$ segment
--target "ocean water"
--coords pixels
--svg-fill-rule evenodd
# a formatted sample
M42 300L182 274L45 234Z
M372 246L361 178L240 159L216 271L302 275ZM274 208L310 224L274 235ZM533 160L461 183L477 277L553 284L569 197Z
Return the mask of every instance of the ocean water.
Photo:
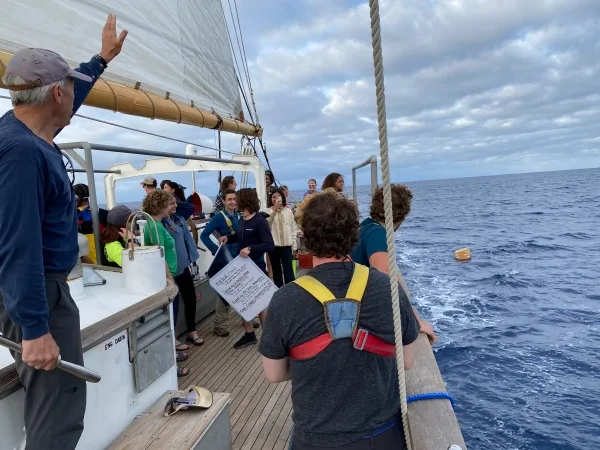
M448 389L456 401L456 413L469 449L495 450L522 449L600 449L600 233L600 169L594 169L407 183L414 195L411 213L396 234L397 260L424 318L432 323L440 336L434 353ZM470 262L455 262L454 249L470 247L473 256ZM358 196L361 212L368 214L369 188L363 188Z

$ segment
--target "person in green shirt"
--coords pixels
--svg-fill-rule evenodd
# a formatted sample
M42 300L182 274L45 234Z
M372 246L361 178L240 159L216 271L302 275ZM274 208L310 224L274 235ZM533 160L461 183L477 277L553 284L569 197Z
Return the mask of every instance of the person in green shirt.
M144 245L161 245L164 249L167 277L174 282L174 276L177 275L178 265L174 239L167 231L164 227L161 221L174 213L177 207L177 203L175 197L171 194L162 190L154 190L145 197L142 204L142 211L146 212L151 217L146 226L144 234ZM175 324L177 321L179 302L179 296L173 301L173 318ZM178 367L178 376L184 376L190 373L189 368ZM190 347L175 341L177 352L186 349Z
M171 211L175 209L177 205L175 197L171 194L162 190L155 190L148 194L144 199L142 205L142 210L152 217L153 220L149 221L146 226L144 240L144 245L160 245L164 248L167 273L167 277L172 280L177 273L177 257L174 240L164 227L161 221L171 215ZM158 234L158 243L157 240L157 232Z

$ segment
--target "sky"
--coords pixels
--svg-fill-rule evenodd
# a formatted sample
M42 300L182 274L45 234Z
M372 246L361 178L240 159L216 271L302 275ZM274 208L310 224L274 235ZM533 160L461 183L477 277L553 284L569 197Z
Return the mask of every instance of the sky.
M392 179L397 182L527 172L600 167L600 27L600 2L596 0L388 0L380 1L390 158ZM294 189L304 188L309 177L320 182L332 170L344 174L350 185L352 167L379 152L368 2L345 0L302 0L290 3L277 0L237 1L251 80L271 166L278 180ZM81 141L183 153L185 145L74 117L71 125L61 133L56 142ZM156 133L211 146L215 146L215 131L144 119L83 107L79 113ZM143 196L138 180L122 182L117 189L117 201L135 201ZM207 195L217 194L216 174L197 174L198 190ZM93 158L97 169L123 161L123 155L101 153ZM241 149L239 136L223 134L223 149L237 153ZM191 189L190 174L170 177ZM358 184L369 184L368 168L359 171ZM8 100L0 100L0 113L11 108ZM103 201L102 176L98 176L99 202ZM126 158L139 167L144 157Z

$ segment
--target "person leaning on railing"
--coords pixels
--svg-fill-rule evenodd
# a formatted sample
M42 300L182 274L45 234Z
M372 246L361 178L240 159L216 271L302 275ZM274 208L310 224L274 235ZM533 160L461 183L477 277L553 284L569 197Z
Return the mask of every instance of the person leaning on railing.
M352 252L352 259L358 263L374 268L389 275L388 250L384 211L383 188L379 187L373 194L370 211L370 216L361 223L359 234L359 240ZM394 231L398 229L409 213L411 207L412 193L408 187L396 184L391 184ZM428 336L430 343L434 344L437 340L433 327L421 318L413 305L413 311L419 322L420 330ZM400 271L398 272L398 281L403 291L410 300L411 296Z

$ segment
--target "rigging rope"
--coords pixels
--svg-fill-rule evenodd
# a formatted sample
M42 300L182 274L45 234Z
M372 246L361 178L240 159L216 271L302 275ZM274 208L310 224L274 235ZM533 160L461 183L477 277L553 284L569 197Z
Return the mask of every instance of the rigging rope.
M254 122L254 119L246 98L245 88L238 75L238 72L241 76L242 72L239 66L237 55L234 48L233 43L229 29L229 24L228 24L224 8L223 9L223 18L226 28L228 39L234 60L235 65L237 69L236 78L241 91L242 96L246 101L246 105L252 122ZM244 63L241 54L241 49L239 49L240 53L240 59L242 59L242 66L244 69L244 73L247 83L249 79L249 74L246 73ZM235 28L235 23L233 25ZM237 37L237 31L236 34Z
M256 118L256 124L259 124L259 120L256 106L254 98L253 88L251 82L249 69L247 61L247 56L245 51L245 47L241 27L237 5L237 1L233 0L237 19L238 26L240 33L241 49L242 53L241 53L246 70L248 86L250 91L250 95L254 111ZM231 10L231 4L230 7Z
M411 450L412 446L408 421L408 415L402 339L402 328L400 314L400 301L398 287L398 275L395 251L392 199L390 183L390 174L388 144L384 78L380 20L379 5L379 0L369 0L371 24L371 31L376 92L378 128L379 133L382 181L384 200L385 226L387 242L390 283L392 295L392 304L395 334L397 367L400 393L401 413L407 450Z
M236 39L241 62L243 71L241 71L238 64L237 55L233 45L233 39L232 39L224 8L223 9L223 13L224 21L226 26L228 37L230 45L238 72L241 76L243 75L250 91L251 87L249 74L245 60L241 42L239 37L235 20L233 14L233 10L230 1L228 0L232 25ZM246 96L245 95L245 88L241 86L244 84L240 82L239 77L237 77L241 87L242 91L242 95ZM252 111L248 107L248 112L252 118ZM239 33L241 36L241 28Z

